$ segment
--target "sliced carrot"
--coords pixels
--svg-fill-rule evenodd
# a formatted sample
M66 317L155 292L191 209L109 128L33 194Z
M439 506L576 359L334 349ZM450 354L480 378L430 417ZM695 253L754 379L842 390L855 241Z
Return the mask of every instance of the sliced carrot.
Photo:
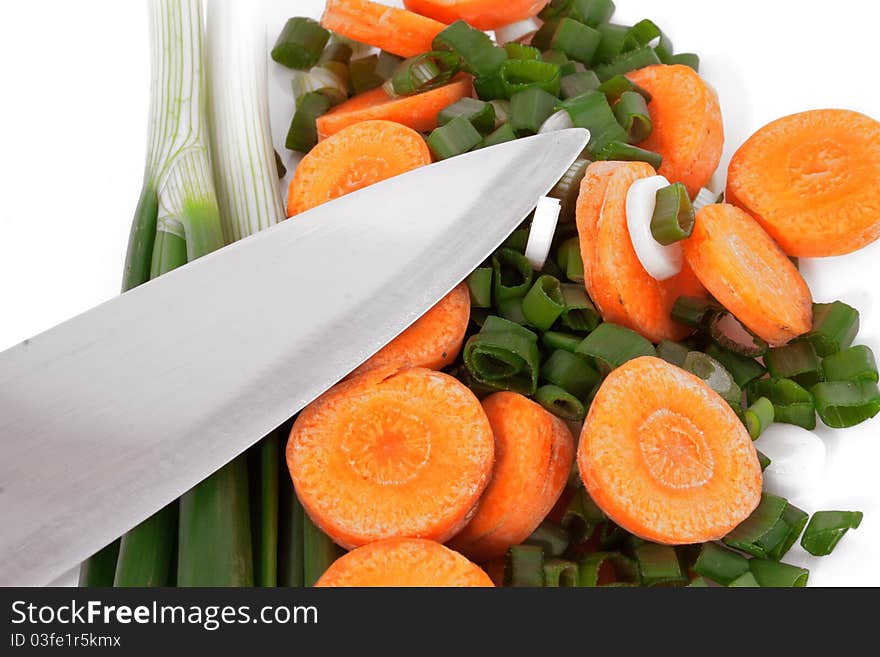
M316 583L316 587L493 587L493 582L484 571L461 555L434 541L419 539L396 538L374 542L354 550L336 560L325 572Z
M388 537L420 537L444 542L460 530L467 522L491 476L494 453L492 432L486 415L473 393L455 378L436 371L418 368L397 372L393 369L372 370L337 385L306 408L293 425L287 448L287 462L298 497L314 523L339 544L348 549Z
M449 542L452 547L479 562L503 555L511 546L520 544L538 527L553 507L565 487L574 459L574 439L565 423L534 402L517 393L503 392L491 395L482 402L493 431L495 442L496 463L492 478L478 505L476 513L464 529Z
M463 74L448 85L416 95L392 98L381 87L358 95L338 105L316 120L319 139L324 139L351 125L368 120L386 120L402 124L420 132L429 132L437 127L437 116L440 111L464 97L470 96L472 92L471 79Z
M597 505L622 528L646 540L664 544L690 544L720 539L749 516L761 499L762 475L755 448L747 431L730 406L702 380L655 357L641 357L615 369L603 383L592 404L581 436L577 461L584 484Z
M701 281L713 296L753 332L772 346L780 346L809 331L812 325L812 302L810 290L798 270L775 242L749 214L731 205L720 204L707 206L697 214L693 235L684 244L685 258Z
M366 0L327 0L321 22L323 27L347 38L376 47L402 57L411 57L432 50L433 39L447 26L445 24L409 11Z
M462 283L452 291L407 329L381 350L354 371L354 375L380 367L402 369L410 367L421 367L438 370L454 362L460 351L470 318L470 295L466 284Z
M653 124L653 131L650 137L638 146L660 153L664 157L658 173L673 182L683 182L693 198L700 188L706 186L719 164L723 149L724 133L720 106L716 92L691 68L683 65L655 65L626 74L631 80L645 89L653 96L648 108Z
M861 248L880 238L880 122L858 113L845 110L816 110L793 115L774 121L754 134L734 155L728 173L727 201L748 211L790 256L817 257L844 255Z
M492 30L536 16L550 0L404 0L404 5L412 11L448 24L461 20L480 30Z
M644 162L596 164L590 166L583 182L578 202L577 218L587 291L605 320L631 328L654 342L683 339L691 330L671 320L670 313L676 299L681 296L705 296L705 290L689 267L684 266L680 274L664 281L657 281L644 270L632 246L626 221L626 200L629 187L637 180L655 175L654 169Z
M351 126L319 144L305 156L297 167L289 187L287 203L287 215L293 216L329 201L367 186L431 163L430 152L420 134L400 124L388 121L366 121Z

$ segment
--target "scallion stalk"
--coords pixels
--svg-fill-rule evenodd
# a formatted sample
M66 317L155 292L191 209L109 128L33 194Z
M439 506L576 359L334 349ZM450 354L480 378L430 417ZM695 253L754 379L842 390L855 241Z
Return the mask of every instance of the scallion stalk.
M577 353L588 356L611 369L617 368L630 360L643 356L655 356L656 352L651 342L637 333L627 328L606 322L600 325L582 342L578 348Z
M811 517L801 540L801 544L807 552L815 556L825 556L831 553L841 539L849 529L857 529L861 523L863 516L862 512L826 511L821 511L816 513Z

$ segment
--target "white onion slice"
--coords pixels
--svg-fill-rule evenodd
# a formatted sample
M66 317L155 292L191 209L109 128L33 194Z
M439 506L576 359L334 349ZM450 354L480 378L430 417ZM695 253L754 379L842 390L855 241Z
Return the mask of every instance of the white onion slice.
M495 38L496 44L503 45L509 42L516 42L531 36L540 29L541 23L537 18L530 18L504 26L495 30Z
M664 176L655 176L638 180L632 184L627 194L626 205L627 224L633 248L640 262L649 275L660 282L676 275L681 271L683 259L681 245L677 243L665 246L655 240L651 231L651 223L654 212L657 192L670 184Z
M772 461L764 473L764 483L766 491L788 498L808 493L814 490L823 472L826 459L826 447L823 441L814 433L796 425L774 423L767 428L755 444Z
M561 207L558 199L550 197L541 197L538 202L533 218L525 252L525 256L535 271L542 270L547 260L556 229Z
M716 204L720 196L720 195L707 188L701 188L694 200L692 204L695 212L698 212L706 206Z
M559 110L546 119L539 129L539 134L543 134L551 132L573 128L574 125L570 115L566 110Z

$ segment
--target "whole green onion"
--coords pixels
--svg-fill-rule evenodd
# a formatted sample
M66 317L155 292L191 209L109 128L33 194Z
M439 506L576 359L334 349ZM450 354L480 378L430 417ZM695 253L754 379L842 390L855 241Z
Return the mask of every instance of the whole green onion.
M271 56L273 60L289 68L304 70L312 67L317 63L330 37L329 31L325 29L316 21L310 18L302 17L289 18L282 30L271 52Z
M279 587L303 587L304 529L304 511L295 492L283 452L286 446L286 441L281 441L279 448L281 452L279 460L279 480L280 484L279 501L278 582ZM289 424L282 431L282 435L289 434Z
M806 551L815 556L824 556L830 554L849 529L857 529L861 523L863 516L862 512L832 511L820 511L812 515L801 539L801 545Z
M813 304L813 330L801 339L811 343L820 357L825 357L849 347L853 344L859 330L860 318L857 310L840 301L827 304Z
M452 119L447 123L433 130L427 139L427 145L433 156L438 160L447 159L470 151L482 142L482 136L467 118L459 116Z
M755 558L749 561L749 568L760 586L765 588L774 587L806 587L809 575L809 570L775 561Z
M824 358L821 362L825 381L847 381L856 382L861 381L878 382L878 370L874 354L869 347L861 345L845 349Z
M458 55L452 52L440 51L430 51L405 60L401 63L389 81L389 85L394 95L405 96L418 94L447 84L461 68L461 60Z
M529 395L536 392L540 358L535 334L522 326L499 317L489 316L484 323L480 332L469 339L464 347L464 360L467 370L476 382L497 390L510 390Z
M308 515L303 514L303 552L304 556L303 569L303 585L311 588L335 560L342 556L343 552L333 541L312 522Z
M458 20L447 27L435 37L432 46L435 51L447 51L455 54L456 58L463 62L465 70L476 76L490 76L496 74L507 57L505 50L494 45L491 39L485 33L470 26L462 20Z
M807 389L822 381L822 364L813 347L809 342L803 341L768 350L764 357L764 362L771 376L780 379L784 378L793 380Z
M612 369L620 366L629 361L642 356L652 356L656 355L653 345L646 339L637 333L627 328L606 322L600 325L590 335L585 338L577 349L577 353L586 355Z
M550 412L564 420L572 422L582 422L586 416L586 409L581 401L559 386L549 384L539 387L534 394L534 399L543 407Z
M506 570L507 585L511 587L544 587L544 557L543 550L539 547L531 545L519 545L511 548L508 553L508 566Z
M475 99L466 97L441 110L437 117L438 125L442 126L448 123L456 117L462 117L468 120L481 134L487 134L495 128L495 110L493 104Z
M854 426L874 417L880 412L880 389L875 382L867 380L853 382L841 381L819 383L810 390L815 401L815 408L823 422L828 426L834 428L846 428Z
M655 210L652 217L651 226L652 235L657 242L663 245L670 245L687 239L691 236L695 222L695 213L687 190L682 183L675 183L659 190L656 194ZM643 99L633 92L627 92L624 97L638 97L643 104Z
M471 302L472 308L490 308L492 300L492 288L493 272L492 268L486 267L477 269L468 276L467 281Z
M662 163L662 155L658 153L634 146L624 142L618 141L612 141L601 149L594 153L595 159L601 161L628 161L645 162L651 165L654 169L659 169Z
M756 402L760 397L766 397L771 401L774 407L774 422L793 424L811 430L815 428L816 424L815 404L811 393L795 382L788 379L762 379L753 382L746 387L749 405Z
M623 93L618 101L613 107L614 114L618 122L625 130L628 136L628 140L633 143L640 143L649 137L653 129L653 124L644 98L639 94L633 91L628 91ZM685 197L690 205L690 201L685 189Z
M693 567L694 572L715 582L727 586L749 570L749 560L739 554L716 543L709 542L703 545L698 558Z

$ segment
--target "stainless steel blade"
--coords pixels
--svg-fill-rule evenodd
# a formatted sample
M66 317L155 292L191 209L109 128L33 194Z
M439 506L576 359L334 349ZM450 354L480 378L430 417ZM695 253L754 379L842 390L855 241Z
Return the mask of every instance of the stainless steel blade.
M517 141L432 165L341 198L208 256L123 295L0 354L0 585L46 584L187 490L286 420L396 336L448 292L493 251L553 185L586 145L586 131L568 130Z

